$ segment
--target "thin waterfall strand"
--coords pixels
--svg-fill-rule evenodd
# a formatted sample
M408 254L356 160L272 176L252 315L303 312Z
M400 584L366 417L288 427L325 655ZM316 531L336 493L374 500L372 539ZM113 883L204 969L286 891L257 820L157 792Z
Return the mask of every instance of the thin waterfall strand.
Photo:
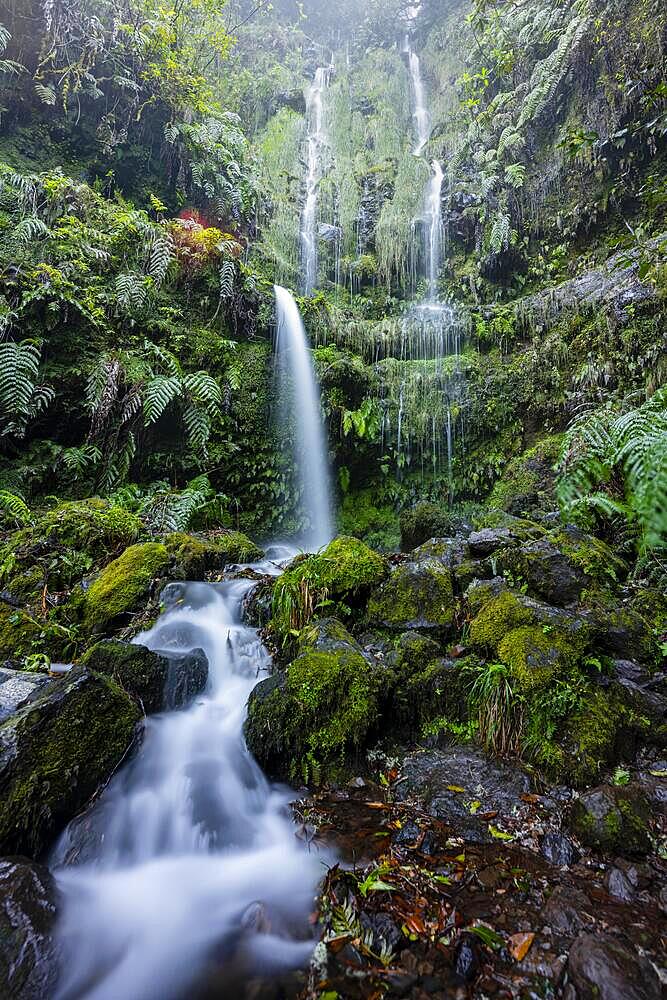
M281 286L275 286L277 367L279 380L278 393L284 408L282 433L290 426L292 433L292 457L300 492L300 508L306 526L301 542L304 547L317 549L329 542L334 534L331 499L332 495L326 436L321 412L320 397L307 337L296 302L290 292Z
M308 133L307 140L307 152L306 195L301 218L300 238L301 250L302 288L304 294L309 296L317 284L318 270L317 221L317 210L318 188L322 171L322 155L326 140L324 129L323 94L327 84L330 71L330 67L319 67L316 72L313 83L308 92L306 113Z

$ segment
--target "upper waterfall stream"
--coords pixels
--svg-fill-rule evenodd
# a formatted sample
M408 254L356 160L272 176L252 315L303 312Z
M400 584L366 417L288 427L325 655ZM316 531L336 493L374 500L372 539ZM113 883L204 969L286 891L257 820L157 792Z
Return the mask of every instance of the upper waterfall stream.
M216 584L196 583L171 584L165 594L170 605L152 629L134 640L166 655L203 649L210 663L207 691L186 709L154 716L146 720L144 742L137 756L117 774L93 807L65 830L52 857L64 906L58 931L63 957L57 1000L179 1000L198 995L196 990L214 976L223 996L236 997L234 984L303 964L313 947L308 938L307 919L321 865L298 844L288 812L288 792L269 783L244 745L243 728L248 696L271 662L255 630L242 624L242 604L253 584L249 579ZM257 567L261 572L280 572L269 558Z

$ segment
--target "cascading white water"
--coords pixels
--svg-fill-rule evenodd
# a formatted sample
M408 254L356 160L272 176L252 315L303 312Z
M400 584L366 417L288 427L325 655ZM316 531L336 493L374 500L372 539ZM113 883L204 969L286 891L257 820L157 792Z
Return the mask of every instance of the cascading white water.
M319 393L306 334L297 305L291 293L281 286L275 286L277 367L279 375L279 396L287 411L282 420L284 425L291 424L293 443L293 463L299 482L301 511L307 526L301 541L303 547L316 549L328 543L334 534L331 506L331 489L326 437L322 418Z
M304 964L313 948L307 933L307 915L313 900L321 863L301 848L287 813L288 793L268 783L244 744L242 730L248 697L270 660L255 631L241 624L241 606L253 582L239 580L215 585L200 583L171 584L166 593L172 603L153 628L135 639L149 648L174 653L201 647L209 659L208 690L190 708L148 718L143 745L137 757L114 778L94 807L67 828L54 853L55 872L63 903L57 935L64 960L55 1000L187 1000L213 978L221 997L244 996L242 982ZM277 571L274 563L257 566L262 571Z
M304 294L309 295L316 286L318 274L317 221L317 197L322 168L322 154L326 141L326 136L324 131L323 94L328 82L330 67L319 67L307 96L306 114L308 134L307 139L307 151L306 196L301 218L300 236L302 277L302 289Z
M412 51L406 39L406 45L412 88L414 105L413 116L415 121L416 143L413 149L413 154L419 157L430 136L430 117L426 105L425 94L421 74L420 60L416 53Z
M441 199L443 179L443 171L438 161L434 160L432 164L432 175L426 190L426 201L428 232L428 261L427 265L428 277L428 290L429 300L434 304L438 299L438 280L441 258L442 232L442 218Z

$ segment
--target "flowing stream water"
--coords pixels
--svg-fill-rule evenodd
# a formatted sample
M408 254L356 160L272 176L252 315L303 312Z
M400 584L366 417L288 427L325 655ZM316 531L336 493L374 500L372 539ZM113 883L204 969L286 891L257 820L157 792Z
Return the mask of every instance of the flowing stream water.
M152 629L137 636L135 641L169 656L203 648L210 664L207 690L187 708L147 718L143 744L137 756L116 775L93 807L64 831L52 858L63 904L58 933L63 959L57 1000L194 1000L204 980L214 979L219 996L242 999L247 981L301 965L313 949L306 926L323 860L307 853L297 840L288 814L288 791L270 784L246 748L242 734L248 696L271 662L255 630L242 623L242 606L254 582L243 579L216 584L196 583L170 584L165 593L166 610ZM276 574L280 571L270 554L257 570ZM278 560L291 553L285 550L273 553Z
M332 539L334 531L331 503L331 487L326 437L321 412L319 387L315 376L309 344L296 302L289 290L275 285L276 315L276 358L280 404L280 429L283 434L290 428L292 436L292 457L300 492L299 508L307 527L298 542L305 548L318 549Z

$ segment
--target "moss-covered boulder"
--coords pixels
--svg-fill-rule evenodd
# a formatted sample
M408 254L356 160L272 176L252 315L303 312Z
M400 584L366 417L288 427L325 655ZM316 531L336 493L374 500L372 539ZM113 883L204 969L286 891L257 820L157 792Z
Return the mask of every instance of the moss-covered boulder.
M565 672L577 662L578 651L566 637L558 634L550 633L546 634L539 626L525 625L508 631L500 642L497 650L500 661L509 667L511 675L521 689L529 691L535 688L544 687L557 675Z
M330 773L341 767L349 756L362 747L377 719L380 676L364 657L361 649L340 623L328 619L322 625L314 626L308 642L302 642L301 652L285 671L271 677L257 685L250 698L245 731L248 746L262 766L272 775L294 780L299 777L312 778L320 773Z
M169 672L169 664L166 658L141 645L113 640L107 640L98 643L86 652L79 662L89 670L110 677L133 698L137 701L145 714L159 711L163 708L164 694Z
M135 726L141 714L137 706L112 679L88 671L83 667L76 667L66 676L50 685L42 695L28 704L0 726L0 852L10 854L18 853L35 856L44 851L57 831L78 812L102 782L106 780L123 757L132 741Z
M21 609L0 602L0 663L8 661L18 663L33 654L43 654L53 660L69 660L72 648L72 636L68 627L59 623L56 611L43 618L38 611L33 615Z
M524 584L530 592L550 603L565 606L580 600L583 592L613 586L627 573L627 567L604 543L575 529L569 528L551 532L542 538L527 542L517 548L508 548L499 553L496 558L498 572L508 575L518 583Z
M334 540L319 554L298 557L276 581L273 590L270 630L283 644L293 632L302 628L314 617L334 614L346 618L363 609L370 590L384 579L389 571L386 560L360 540L352 537L342 536Z
M0 548L1 585L25 602L36 599L45 585L51 591L68 588L80 580L90 569L95 562L109 557L137 539L143 527L139 518L134 514L105 500L94 498L86 500L60 503L52 509L38 515L32 523L12 534Z
M263 553L248 536L239 531L230 530L210 536L196 535L178 532L165 536L164 543L172 561L170 576L175 579L190 580L200 580L205 578L207 573L222 569L229 564L244 563L259 560Z
M418 563L410 562L399 565L382 585L372 593L369 599L367 613L368 620L371 624L392 630L423 629L442 632L450 629L454 623L455 605L452 574L440 561L429 559Z
M492 507L496 507L515 515L554 510L557 506L555 494L555 475L554 468L559 456L562 439L562 435L554 435L544 439L510 461L489 495L488 504Z
M620 786L601 785L584 793L572 804L569 817L570 827L580 841L588 846L605 851L632 855L646 853L650 848L650 839L648 825L651 815L650 805L639 787L634 785Z
M424 501L411 508L402 511L399 520L401 535L401 550L407 552L432 538L441 538L453 534L456 524L446 506Z
M131 546L105 568L91 585L86 595L85 624L92 632L101 633L128 614L137 610L148 600L154 580L167 570L170 560L166 547L162 543L149 542Z

